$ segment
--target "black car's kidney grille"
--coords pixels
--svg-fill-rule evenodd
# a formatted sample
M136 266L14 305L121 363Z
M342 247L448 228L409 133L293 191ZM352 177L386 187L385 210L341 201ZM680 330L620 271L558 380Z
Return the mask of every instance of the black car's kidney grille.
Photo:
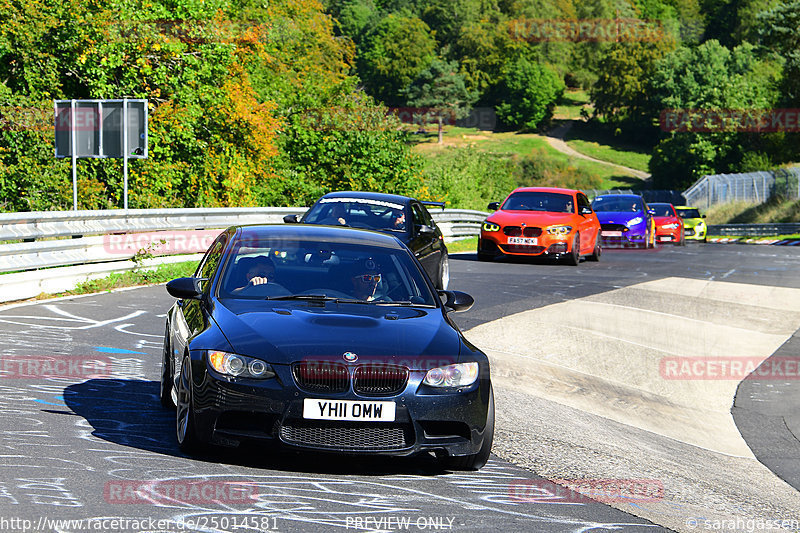
M355 392L366 395L390 395L399 393L405 388L409 374L408 368L398 366L379 364L369 364L360 366L355 369L353 379L353 384Z
M280 427L280 436L283 441L292 444L325 448L332 448L356 450L378 450L401 449L408 447L412 439L407 437L408 431L400 424L337 422L289 420Z
M306 361L293 365L293 375L299 387L314 392L345 392L348 388L349 380L348 369L344 364L328 362L329 361Z

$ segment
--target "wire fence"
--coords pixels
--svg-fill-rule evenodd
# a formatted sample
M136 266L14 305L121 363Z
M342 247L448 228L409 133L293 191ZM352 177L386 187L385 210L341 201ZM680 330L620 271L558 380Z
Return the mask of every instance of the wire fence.
M790 168L739 174L722 174L706 176L699 180L683 193L688 205L706 209L717 204L741 201L758 204L765 202L774 196L778 195L788 199L800 199L800 166Z
M670 203L674 205L685 205L686 200L681 191L673 190L667 190L645 189L643 190L621 189L601 190L593 189L583 191L592 199L599 195L612 194L632 194L641 195L647 203Z

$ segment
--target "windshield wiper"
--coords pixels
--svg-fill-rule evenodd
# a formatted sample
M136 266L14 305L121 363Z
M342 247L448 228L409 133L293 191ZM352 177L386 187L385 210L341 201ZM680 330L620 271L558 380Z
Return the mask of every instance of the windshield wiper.
M435 307L434 305L423 303L425 302L415 302L407 300L400 301L378 301L368 302L380 306L410 306L431 307Z
M329 301L339 303L348 303L363 304L374 303L357 299L353 299L333 297L321 294L298 294L294 295L290 295L274 297L268 297L265 299L274 301L281 300L302 300L325 301Z
M296 295L291 295L271 297L266 297L267 300L314 300L331 301L335 301L339 299L331 297L325 295L317 294L294 294Z

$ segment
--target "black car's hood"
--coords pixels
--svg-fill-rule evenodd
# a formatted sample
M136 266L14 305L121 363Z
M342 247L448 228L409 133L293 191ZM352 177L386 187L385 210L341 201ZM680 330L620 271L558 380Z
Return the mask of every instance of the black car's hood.
M366 304L341 304L327 302L324 306L306 302L255 302L251 300L224 300L215 306L214 319L237 353L263 358L271 363L284 364L305 360L320 359L342 361L344 352L354 352L360 361L378 360L387 363L402 364L415 368L429 368L457 362L461 344L460 333L445 320L440 309L432 308L389 307Z

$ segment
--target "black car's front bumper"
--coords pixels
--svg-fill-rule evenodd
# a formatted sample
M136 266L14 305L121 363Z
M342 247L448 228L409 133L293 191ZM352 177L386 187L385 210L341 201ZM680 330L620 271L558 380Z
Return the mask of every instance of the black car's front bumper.
M478 452L483 442L488 410L490 387L487 365L481 364L478 381L462 389L437 389L421 384L426 371L411 371L403 392L393 396L367 396L354 393L351 383L346 392L331 394L311 392L298 388L289 365L273 365L277 377L264 380L230 380L207 369L203 356L192 357L194 419L198 437L203 441L221 445L234 446L245 440L272 441L288 448L354 454L411 455L426 451L454 456L470 455ZM394 422L314 420L303 418L303 404L305 397L325 400L392 401L396 406Z

